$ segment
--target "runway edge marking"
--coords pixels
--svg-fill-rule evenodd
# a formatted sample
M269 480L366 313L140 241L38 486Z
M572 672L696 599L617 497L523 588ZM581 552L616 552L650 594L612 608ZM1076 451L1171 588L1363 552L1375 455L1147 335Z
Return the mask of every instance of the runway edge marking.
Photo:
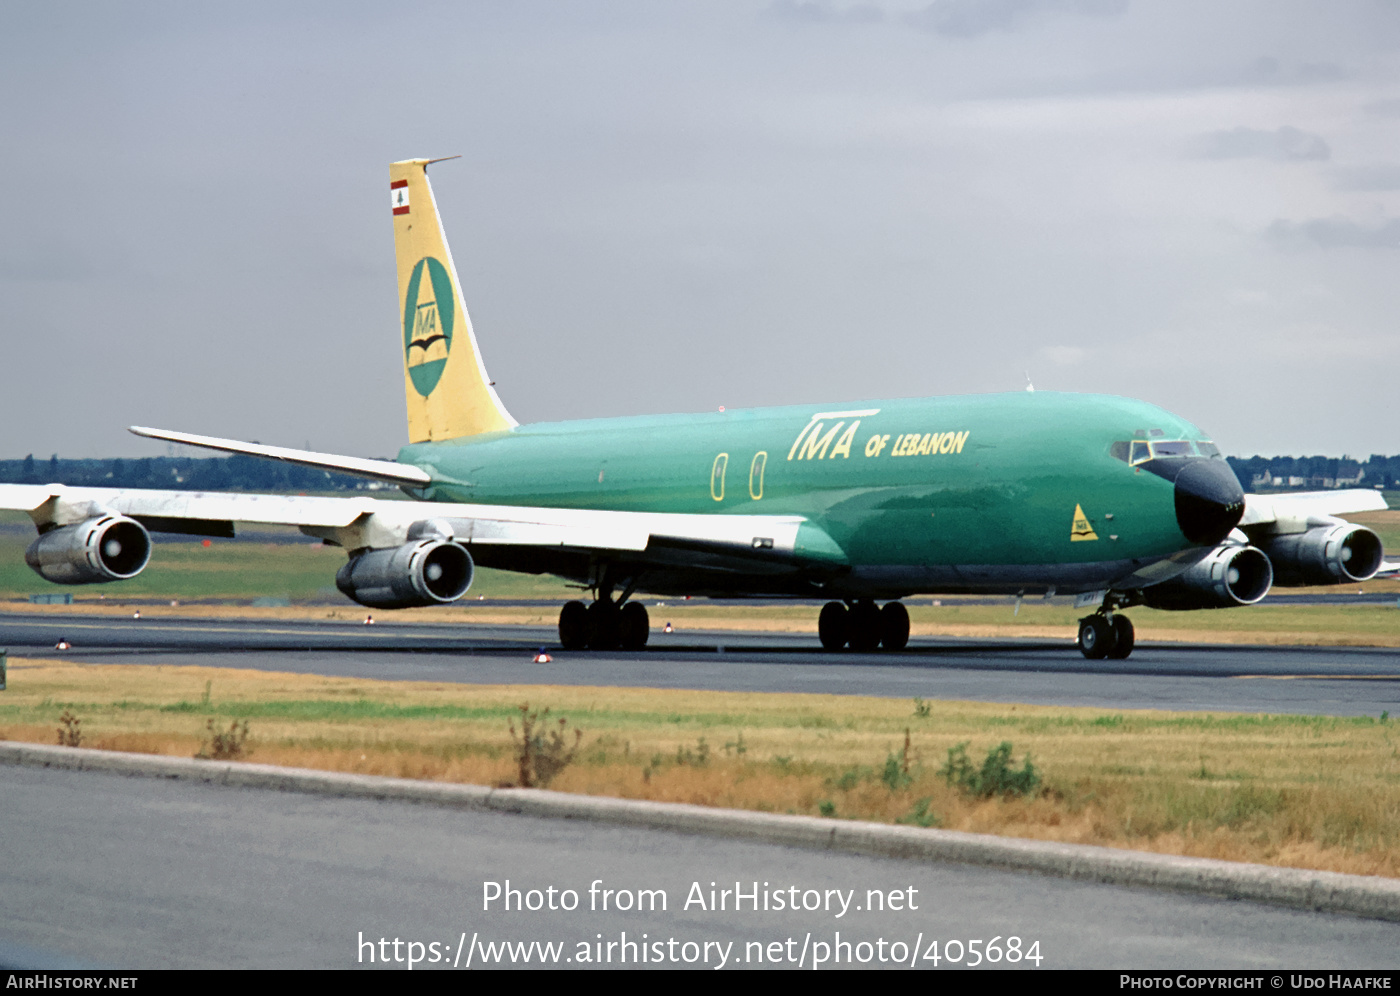
M883 857L969 864L1116 885L1145 887L1400 922L1400 880L1123 850L1102 847L822 818L709 808L685 804L574 795L537 789L506 789L245 763L212 761L3 741L0 745L0 764L110 773L344 797L402 801L535 817L577 819Z

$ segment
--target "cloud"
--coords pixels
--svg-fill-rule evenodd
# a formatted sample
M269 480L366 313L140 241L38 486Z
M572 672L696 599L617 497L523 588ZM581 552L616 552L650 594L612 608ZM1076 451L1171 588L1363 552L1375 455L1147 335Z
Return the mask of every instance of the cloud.
M1261 158L1281 162L1294 162L1328 160L1331 154L1330 146L1321 136L1289 126L1284 126L1272 131L1242 127L1210 133L1199 137L1194 144L1194 152L1202 158L1213 159Z
M1248 80L1253 83L1284 85L1332 82L1346 78L1347 74L1341 67L1333 63L1301 63L1291 66L1286 66L1278 59L1272 56L1263 56L1256 60L1249 68L1247 75Z
M857 4L849 7L837 8L821 0L776 0L767 9L767 14L784 21L808 24L869 24L884 21L884 11L877 6L869 4Z
M973 38L995 31L1014 31L1029 17L1044 14L1077 14L1086 16L1109 17L1122 13L1128 6L1127 0L937 0L923 9L905 15L905 22L915 28L950 37Z
M1265 232L1265 237L1278 246L1293 248L1298 247L1388 249L1400 248L1400 219L1392 219L1376 226L1365 226L1344 218L1335 217L1313 219L1297 222L1280 219L1273 222Z
M1373 114L1385 117L1400 117L1400 99L1387 99L1366 104L1364 109Z
M1345 191L1379 191L1400 190L1400 164L1383 163L1360 166L1340 167L1335 171L1333 185L1335 189Z

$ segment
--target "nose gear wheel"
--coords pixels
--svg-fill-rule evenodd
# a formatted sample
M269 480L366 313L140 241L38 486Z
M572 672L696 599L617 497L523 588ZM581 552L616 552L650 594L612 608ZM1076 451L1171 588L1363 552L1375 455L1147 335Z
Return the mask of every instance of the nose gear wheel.
M1084 657L1093 660L1108 659L1123 660L1130 655L1135 645L1135 630L1130 620L1122 614L1097 613L1079 620L1078 645Z

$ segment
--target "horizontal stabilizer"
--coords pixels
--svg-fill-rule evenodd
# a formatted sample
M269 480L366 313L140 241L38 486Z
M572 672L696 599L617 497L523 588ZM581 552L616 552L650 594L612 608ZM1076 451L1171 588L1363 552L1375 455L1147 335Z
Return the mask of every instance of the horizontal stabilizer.
M135 435L198 447L271 459L403 485L422 487L432 483L431 476L419 468L395 462L300 450L143 427L132 426L128 429Z

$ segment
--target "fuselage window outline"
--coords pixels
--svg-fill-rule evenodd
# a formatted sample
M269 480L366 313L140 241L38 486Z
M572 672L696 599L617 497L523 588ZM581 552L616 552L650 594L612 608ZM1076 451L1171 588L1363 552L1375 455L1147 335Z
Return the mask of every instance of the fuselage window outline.
M760 451L755 454L751 463L749 478L749 492L751 499L757 501L762 499L764 488L764 474L766 466L767 451Z
M726 451L716 455L712 468L710 487L711 496L715 502L723 502L725 490L725 476L729 454Z

